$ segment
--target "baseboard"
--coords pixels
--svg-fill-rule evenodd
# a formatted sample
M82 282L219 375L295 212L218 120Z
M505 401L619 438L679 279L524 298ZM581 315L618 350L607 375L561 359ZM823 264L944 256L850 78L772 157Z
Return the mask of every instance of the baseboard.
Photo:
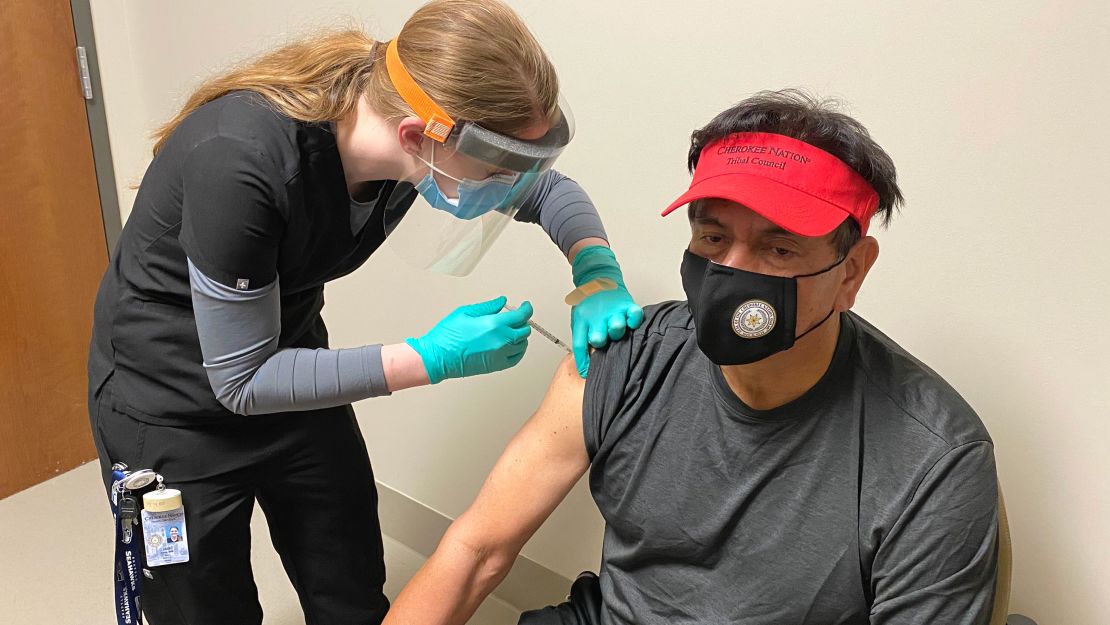
M379 515L383 533L423 556L430 557L453 520L446 515L378 481ZM524 556L519 556L510 572L494 593L497 598L519 610L529 610L564 601L572 581L552 570Z

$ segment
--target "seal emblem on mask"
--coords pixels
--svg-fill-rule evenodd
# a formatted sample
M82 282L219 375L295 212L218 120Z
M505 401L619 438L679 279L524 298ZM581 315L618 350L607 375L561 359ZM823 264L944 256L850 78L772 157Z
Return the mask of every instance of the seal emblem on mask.
M776 324L777 316L775 309L769 304L762 300L748 300L738 307L732 317L732 328L735 334L744 339L756 339L765 336L772 331Z

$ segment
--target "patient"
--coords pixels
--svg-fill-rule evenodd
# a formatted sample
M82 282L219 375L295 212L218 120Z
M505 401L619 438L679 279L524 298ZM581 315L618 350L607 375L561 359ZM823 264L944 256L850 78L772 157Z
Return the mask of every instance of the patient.
M731 107L694 134L689 154L693 184L664 214L687 205L692 236L680 269L687 300L648 306L644 324L628 339L596 353L584 382L569 359L561 365L540 408L511 441L471 507L452 525L433 556L402 592L385 622L391 625L464 623L507 572L522 547L588 468L592 494L606 522L601 575L579 578L569 603L523 614L521 623L821 625L842 624L968 624L989 622L996 571L997 493L992 441L971 407L937 374L850 310L880 248L867 233L873 218L885 223L901 200L893 163L859 122L802 93L764 92ZM906 310L927 317L938 331L956 327L950 310Z

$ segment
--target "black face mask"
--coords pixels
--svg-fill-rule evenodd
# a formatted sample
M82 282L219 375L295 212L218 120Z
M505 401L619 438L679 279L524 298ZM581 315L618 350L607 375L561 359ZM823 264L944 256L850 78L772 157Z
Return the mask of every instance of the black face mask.
M832 316L833 309L819 322L796 337L797 279L815 276L828 272L843 262L843 257L828 268L814 273L790 277L782 277L750 272L714 263L686 250L681 269L683 286L694 318L698 347L717 365L751 364L792 347L796 341L820 326Z

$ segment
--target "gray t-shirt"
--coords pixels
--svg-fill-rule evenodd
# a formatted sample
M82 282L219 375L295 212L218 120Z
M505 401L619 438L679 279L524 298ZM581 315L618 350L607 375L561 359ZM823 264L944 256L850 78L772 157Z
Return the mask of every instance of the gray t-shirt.
M606 523L601 580L604 624L712 624L779 625L988 623L993 598L997 553L997 485L991 438L970 406L939 376L855 314L843 314L837 348L828 372L807 394L779 408L762 411L749 408L730 390L720 370L698 348L687 303L670 302L646 308L646 322L629 338L594 354L584 402L585 441L592 464L589 486Z

